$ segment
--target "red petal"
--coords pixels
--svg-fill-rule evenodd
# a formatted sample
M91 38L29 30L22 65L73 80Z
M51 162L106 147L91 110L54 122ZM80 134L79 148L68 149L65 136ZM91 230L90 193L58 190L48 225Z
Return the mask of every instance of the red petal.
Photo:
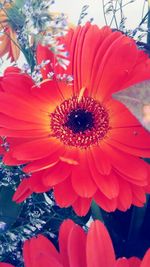
M70 232L68 240L68 250L69 266L82 267L87 267L86 260L86 235L82 228L80 226L76 225L75 224Z
M90 81L92 72L92 70L96 76L97 72L98 71L93 71L94 68L98 69L99 63L99 61L97 65L97 60L96 62L98 52L105 39L111 34L111 30L109 27L105 27L101 29L98 28L98 26L94 25L91 28L90 26L88 30L86 33L83 44L82 51L81 64L81 68L82 86L87 86L90 84L91 87L91 85ZM93 89L90 87L89 90ZM92 42L92 46L91 48L91 44Z
M108 212L111 212L116 210L117 206L117 198L112 199L108 199L102 192L98 191L97 191L93 198L94 198L95 202L103 209Z
M62 260L63 264L63 266L68 267L70 267L68 255L68 241L70 233L72 230L74 226L75 225L73 221L69 220L65 220L67 221L64 221L61 225L59 232L59 247Z
M26 142L17 146L13 149L13 154L12 152L13 157L14 157L20 160L35 160L39 159L44 158L51 155L57 151L58 151L59 147L62 146L56 139L52 138L43 138L45 139L41 139L30 141L31 142ZM60 155L58 153L58 159Z
M40 102L45 104L45 110L46 108L49 112L54 110L58 104L62 102L64 100L60 90L57 84L54 80L44 80L44 81L40 83L39 87L32 87L31 92L35 99L40 100Z
M72 204L72 206L75 212L78 216L85 216L88 212L90 208L92 199L90 198L82 198L78 197L76 201Z
M102 175L99 171L98 165L98 161L97 160L97 165L95 165L95 157L93 161L93 159L89 152L88 158L89 160L89 162L88 162L90 170L92 174L93 179L95 182L98 188L104 195L110 199L117 197L119 193L119 186L117 176L112 172L108 175ZM101 159L99 156L98 159Z
M144 257L140 266L141 267L149 267L150 261L150 249L148 249L145 255L144 256Z
M73 204L77 198L77 195L73 189L71 182L70 176L69 178L66 179L66 180L59 184L55 186L54 187L54 194L56 202L60 207L67 207Z
M33 266L31 267L39 267L43 266L52 267L50 266L57 267L63 267L63 266L57 259L52 257L51 255L47 255L46 253L46 256L43 252L43 254L39 254L35 260Z
M1 127L13 130L32 130L36 129L39 130L43 128L43 122L42 124L26 122L26 121L15 119L11 117L4 114L0 113L0 127Z
M101 63L99 64L99 68L97 72L98 77L94 84L95 89L99 90L99 92L97 91L98 98L101 102L102 101L111 94L116 91L120 89L120 88L128 78L128 74L132 69L135 65L138 53L138 51L134 41L130 38L124 35L121 35L121 36L112 42L109 46L102 59L100 57L99 59ZM113 69L112 67L113 64Z
M125 258L121 258L119 259L118 259L114 267L130 267L129 264L128 260Z
M92 197L96 191L96 186L94 182L93 181L91 173L88 166L87 156L85 151L81 152L79 152L79 159L78 161L79 163L80 164L75 166L72 172L72 178L71 176L72 185L75 191L80 197L87 198Z
M36 173L35 173L31 175L28 179L28 183L30 188L31 188L32 192L40 193L42 192L46 192L50 190L52 188L49 186L45 186L42 182L42 178L43 172L41 171Z
M0 135L3 136L11 137L18 138L16 137L22 138L26 138L24 139L30 138L28 139L39 138L48 137L50 135L50 131L48 130L43 129L41 130L12 130L1 128L0 129Z
M52 155L43 158L38 160L34 160L33 162L26 165L23 169L24 172L28 173L32 172L31 173L46 169L53 166L58 160L59 159L59 155L63 155L64 149L64 147L60 145L60 146L56 147L58 146L55 147L56 151L52 151Z
M102 145L102 149L106 152L110 159L115 170L116 169L117 170L125 176L127 176L129 181L130 181L131 178L131 182L134 181L140 182L140 184L144 186L145 185L147 184L147 178L148 174L147 165L144 161L136 157L130 155L126 153L122 152L117 149L112 148L111 146L103 143ZM132 165L131 163L132 161Z
M132 186L132 191L133 197L132 195L133 203L133 204L137 201L141 203L143 206L146 201L146 194L144 189L139 186L133 185Z
M44 112L38 108L40 107L33 106L33 103L25 100L19 97L12 94L0 92L1 103L0 108L0 112L1 112L7 115L16 119L22 120L34 123L39 123L44 124L42 123L49 120L48 115L44 115L45 112Z
M79 90L85 85L82 83L81 70L81 62L82 54L84 50L83 51L83 46L85 39L86 34L88 31L90 27L90 24L88 23L83 27L79 27L79 31L75 41L74 52L72 49L73 56L72 61L73 59L73 69L74 85L75 89L76 87L76 92L79 93ZM86 69L86 65L84 65L85 70ZM75 32L74 35L75 37Z
M24 262L26 267L33 267L33 263L31 257L30 244L31 240L26 240L24 243L23 248L23 252Z
M128 259L129 265L129 267L140 267L141 261L141 260L135 257L132 257Z
M6 152L3 158L3 162L5 165L12 166L19 166L19 165L27 163L28 161L23 160L23 161L16 159L12 157L12 151L7 151L9 152Z
M118 100L113 99L109 99L105 104L109 114L109 119L110 127L111 129L116 128L124 127L135 126L140 126L140 124L139 122L130 112L122 103L117 101Z
M47 79L47 74L51 72L52 71L53 71L51 64L51 61L52 63L54 57L54 53L52 53L52 52L47 46L43 46L40 44L38 44L37 47L36 51L37 63L40 64L42 63L42 61L50 60L50 62L44 66L45 67L41 69L41 74L42 72L43 79Z
M120 177L120 180L118 177L119 183L119 194L117 199L118 203L117 205L118 209L122 211L126 211L131 206L132 202L132 192L130 184L126 181Z
M4 76L1 83L3 90L4 91L8 93L14 94L14 95L22 97L27 99L27 96L29 96L31 87L35 84L34 83L30 76L29 76L20 72L22 71L15 67L10 67L6 69L4 73Z
M150 152L150 134L143 128L139 126L140 127L136 127L134 126L132 127L128 127L130 128L124 127L120 128L116 128L109 130L110 138L116 141L126 145L129 146L141 149L145 149L149 150L149 154ZM123 121L123 118L122 119Z
M27 267L32 266L34 267L39 266L50 266L51 261L49 260L52 260L52 263L55 263L57 267L62 267L62 266L59 253L57 251L51 242L45 237L39 234L37 238L34 237L24 243L23 252L25 260L25 263ZM47 265L43 265L47 263L49 264ZM38 265L37 263L38 261Z
M29 183L28 179L23 179L17 189L14 195L13 196L13 201L18 202L16 203L20 203L22 202L32 194L34 192L30 189L29 184Z
M72 166L70 164L63 162L60 161L55 164L55 165L48 169L44 172L42 177L41 177L43 184L45 184L47 186L53 186L58 184L62 182L67 178L69 177L72 170Z
M107 267L114 266L115 262L115 255L111 239L107 230L103 224L100 221L96 220L96 221L92 223L88 232L87 237L87 245L86 249L87 257L87 267L99 267L99 266L103 267Z
M135 147L125 145L121 143L119 143L119 142L112 139L108 140L107 138L107 144L111 145L111 146L120 150L129 154L134 155L132 156L143 157L148 157L146 158L150 157L150 150L148 149L135 148Z
M91 149L92 156L94 160L95 166L98 171L99 172L104 175L109 175L111 170L111 163L108 157L105 153L105 152L101 150L99 146L96 146L92 148Z
M123 87L124 88L126 88L130 86L139 82L141 82L145 80L149 80L150 78L150 61L147 55L142 51L138 51L138 58L136 64L132 70L129 74L128 76L128 80L124 82Z
M93 97L94 96L97 89L99 85L99 81L102 73L102 60L104 60L105 59L108 52L107 52L111 46L121 35L121 33L116 31L114 32L111 31L109 27L104 27L102 30L102 42L100 46L96 50L96 55L94 59L94 61L92 65L92 72L90 76L91 76L90 88L92 92Z
M53 244L46 237L42 235L38 235L37 238L32 238L30 241L30 248L31 254L34 259L35 256L35 259L37 255L42 253L43 251L43 254L46 254L51 256L55 258L60 262L61 261L60 259L60 255L57 251Z

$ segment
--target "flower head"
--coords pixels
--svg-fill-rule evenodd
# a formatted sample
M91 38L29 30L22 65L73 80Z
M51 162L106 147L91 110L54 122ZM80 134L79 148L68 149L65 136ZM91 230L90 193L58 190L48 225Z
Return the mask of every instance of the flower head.
M4 76L1 80L0 131L1 136L6 136L10 149L3 158L4 164L11 165L27 164L22 170L32 176L22 181L14 196L14 200L18 202L22 201L33 192L43 192L53 189L57 204L61 207L72 206L76 213L83 215L87 213L90 207L92 199L106 211L113 211L118 208L123 211L127 210L131 205L142 206L146 200L145 193L149 192L149 165L140 158L150 156L150 135L127 109L124 105L111 98L111 94L128 86L150 78L150 60L146 54L138 49L134 41L121 33L112 31L109 27L99 28L88 23L85 26L70 30L67 36L60 39L69 53L70 64L66 71L59 65L55 63L55 59L49 49L39 46L37 52L37 57L39 65L43 60L51 60L42 70L43 81L37 88L29 76L20 73L18 69L14 68L7 69ZM63 77L73 76L73 80L70 84ZM47 79L47 75L52 71L53 66L53 79Z
M135 257L129 259L123 258L116 260L115 254L114 250L113 245L108 232L104 225L99 221L92 222L88 233L85 233L83 229L70 220L65 220L62 224L60 228L59 235L59 253L53 245L47 238L42 235L38 235L37 237L34 237L29 240L25 241L23 248L24 262L26 267L36 267L40 266L53 267L99 267L99 266L104 267L149 267L150 255L150 250L147 251L142 261ZM14 266L4 263L0 263L0 267L12 267Z

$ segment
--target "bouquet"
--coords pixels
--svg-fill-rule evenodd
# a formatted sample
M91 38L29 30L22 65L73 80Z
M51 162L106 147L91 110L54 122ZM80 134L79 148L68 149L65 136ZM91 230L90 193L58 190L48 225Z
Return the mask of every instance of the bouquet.
M126 27L127 18L125 14L126 7L136 5L136 1L102 0L100 6L103 11L105 25L97 25L88 14L88 5L83 6L77 24L71 22L66 13L54 12L52 8L56 3L52 0L0 0L0 47L1 65L0 88L0 224L0 267L149 267L150 261L150 233L149 229L150 217L150 203L149 199L150 189L150 42L150 5L149 1L143 1L142 10L142 18L136 28L130 29Z

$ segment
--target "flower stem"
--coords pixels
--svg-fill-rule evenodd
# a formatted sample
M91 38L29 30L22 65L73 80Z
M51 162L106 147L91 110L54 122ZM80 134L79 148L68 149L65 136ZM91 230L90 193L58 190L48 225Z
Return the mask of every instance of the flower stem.
M145 216L147 209L147 205L149 196L148 198L147 196L147 200L144 206L139 208L140 207L133 207L133 209L131 219L128 235L128 240L137 240L139 236L141 229L142 226L144 221Z
M91 211L92 217L94 220L97 219L103 222L104 222L104 221L100 207L94 202L96 201L92 201L91 207Z

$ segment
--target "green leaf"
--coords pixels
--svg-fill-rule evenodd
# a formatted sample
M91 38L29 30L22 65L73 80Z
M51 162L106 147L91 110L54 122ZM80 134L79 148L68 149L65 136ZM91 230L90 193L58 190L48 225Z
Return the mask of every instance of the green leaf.
M15 0L15 6L18 8L22 8L24 4L25 1L23 0Z
M13 7L8 9L7 11L7 15L9 19L9 22L12 27L13 28L15 29L23 26L24 24L24 18L22 14L20 12L18 8L19 7L14 6Z
M14 192L11 187L6 187L2 186L0 190L0 222L2 222L6 223L6 226L8 230L16 221L20 213L22 208L22 204L16 204L16 203L12 201L12 197L14 193Z
M149 132L150 130L150 81L145 81L140 83L139 83L124 90L118 92L114 94L113 95L112 97L124 104L130 111L141 123Z

